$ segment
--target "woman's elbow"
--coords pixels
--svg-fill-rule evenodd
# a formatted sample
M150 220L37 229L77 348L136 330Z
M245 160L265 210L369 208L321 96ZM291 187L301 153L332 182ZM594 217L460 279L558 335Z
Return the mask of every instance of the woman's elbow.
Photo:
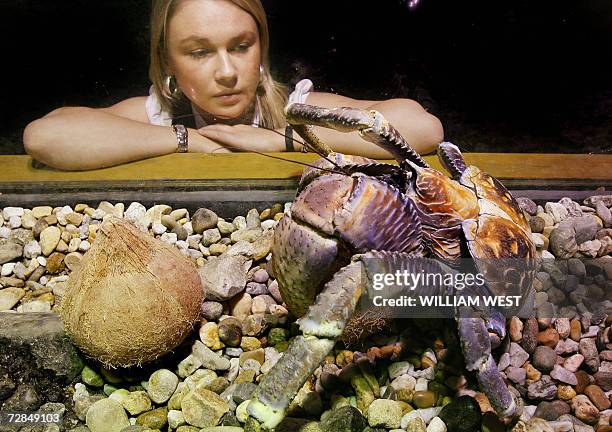
M23 134L23 143L25 151L28 154L34 159L38 159L41 151L44 147L43 142L44 135L41 133L40 120L34 120L25 127Z
M44 117L28 124L24 130L23 137L23 143L25 151L31 158L43 163L53 168L64 170L75 170L80 168L72 166L68 160L63 160L65 159L57 156L62 154L53 133L52 128L48 123L47 119Z
M426 126L426 130L424 132L424 148L422 153L429 153L435 151L439 144L444 141L444 130L441 121L436 117L430 114L426 114L427 118L424 122Z

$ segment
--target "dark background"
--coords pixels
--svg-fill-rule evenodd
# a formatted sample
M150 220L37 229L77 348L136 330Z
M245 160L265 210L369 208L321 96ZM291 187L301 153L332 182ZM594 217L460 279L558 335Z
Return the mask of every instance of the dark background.
M412 9L402 0L356 1L310 1L263 0L270 19L272 72L288 85L305 76L313 80L317 89L336 92L356 98L375 99L402 97L414 98L442 120L447 139L470 151L612 153L612 2L608 0L561 0L503 1L422 0ZM2 56L0 103L0 154L24 153L20 137L27 123L57 107L68 105L106 106L128 97L148 94L148 17L151 3L147 0L0 0Z

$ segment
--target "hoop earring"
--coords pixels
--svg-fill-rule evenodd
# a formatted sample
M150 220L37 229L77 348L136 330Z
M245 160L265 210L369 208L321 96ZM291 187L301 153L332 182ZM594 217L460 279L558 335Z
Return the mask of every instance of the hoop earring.
M176 79L176 77L172 75L169 75L165 78L164 83L164 90L167 94L170 97L174 99L179 99L180 95L180 91L177 84Z
M257 88L257 95L262 96L266 93L266 92L265 88L263 84L265 77L265 70L263 64L260 64L259 69L260 77L259 82Z

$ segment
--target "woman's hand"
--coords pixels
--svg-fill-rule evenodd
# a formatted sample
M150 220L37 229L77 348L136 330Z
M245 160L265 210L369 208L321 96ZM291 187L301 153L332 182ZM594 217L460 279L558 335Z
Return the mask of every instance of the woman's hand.
M220 124L212 124L204 127L198 130L201 135L214 141L233 151L281 152L285 150L284 137L270 130L242 124L232 126Z

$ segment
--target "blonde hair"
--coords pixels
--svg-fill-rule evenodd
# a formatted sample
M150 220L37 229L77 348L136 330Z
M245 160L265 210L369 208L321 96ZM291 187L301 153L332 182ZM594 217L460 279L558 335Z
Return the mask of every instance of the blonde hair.
M283 109L287 101L287 87L274 80L270 73L269 62L269 37L267 19L264 8L259 0L224 0L231 2L251 15L257 24L259 34L261 53L261 63L263 71L256 96L261 116L262 126L277 129L286 125ZM180 0L152 0L151 25L151 61L149 69L149 76L153 84L154 90L163 108L171 112L181 101L169 94L165 81L168 75L166 71L168 70L166 42L167 25L175 9L176 5Z

